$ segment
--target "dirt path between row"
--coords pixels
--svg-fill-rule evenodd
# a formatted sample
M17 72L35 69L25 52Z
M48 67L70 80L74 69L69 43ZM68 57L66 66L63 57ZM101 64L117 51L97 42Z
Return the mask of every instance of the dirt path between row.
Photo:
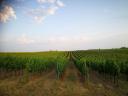
M70 81L74 83L74 84L78 83L76 84L83 84L82 80L81 79L83 78L81 78L79 70L77 69L73 61L72 56L70 56L69 63L69 64L66 69L65 72L64 80L66 81Z

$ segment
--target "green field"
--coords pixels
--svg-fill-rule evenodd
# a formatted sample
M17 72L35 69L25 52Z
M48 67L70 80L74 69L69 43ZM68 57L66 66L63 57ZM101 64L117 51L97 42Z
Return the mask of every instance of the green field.
M128 50L127 48L125 49L102 49L88 50L66 51L57 51L37 52L5 53L0 53L0 96L128 96Z

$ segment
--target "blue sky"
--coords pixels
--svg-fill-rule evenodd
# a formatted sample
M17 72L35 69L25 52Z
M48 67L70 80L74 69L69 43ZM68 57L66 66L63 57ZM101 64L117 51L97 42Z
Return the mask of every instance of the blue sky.
M3 3L1 8L0 9L0 51L4 52L9 51L9 52L22 51L36 51L57 50L82 50L86 49L107 48L118 48L124 46L128 47L128 5L128 0L14 0L13 2L9 0L7 0L7 1Z

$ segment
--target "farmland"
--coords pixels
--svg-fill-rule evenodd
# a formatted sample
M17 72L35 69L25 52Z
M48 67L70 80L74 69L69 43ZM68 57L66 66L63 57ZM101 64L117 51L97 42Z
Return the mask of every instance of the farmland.
M125 49L102 49L88 50L66 51L55 51L41 52L37 52L5 53L0 53L0 96L128 96L128 50L127 48Z

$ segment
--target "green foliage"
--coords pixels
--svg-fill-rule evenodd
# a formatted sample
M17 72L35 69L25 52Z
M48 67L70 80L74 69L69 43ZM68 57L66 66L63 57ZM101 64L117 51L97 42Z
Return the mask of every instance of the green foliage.
M5 72L9 71L9 72L13 71L17 72L15 71L25 70L32 73L40 73L44 71L47 71L49 69L54 68L55 64L57 63L56 58L59 55L64 56L64 52L57 52L51 51L49 52L41 52L25 53L1 53L0 56L0 72L5 71L3 72L7 71Z
M86 59L83 58L79 60L76 60L75 64L78 69L85 79L88 79L89 75L88 71L89 71L87 64Z
M128 78L128 66L127 68L128 64L128 49L102 49L98 50L94 50L80 51L73 51L72 54L74 58L74 61L77 67L80 71L82 73L83 73L81 69L85 67L80 63L82 63L81 59L84 58L88 67L89 67L89 69L97 71L101 74L106 77L106 75L110 75L111 76L115 79L116 78L118 79L119 78L119 74L123 74L127 76Z
M6 71L14 71L21 70L25 68L25 65L27 61L27 58L23 57L22 58L14 56L2 56L4 57L0 56L0 69Z
M57 63L56 64L56 68L57 78L61 78L65 70L68 63L68 59L64 57L57 57L56 61Z
M64 52L58 51L40 52L16 53L0 53L0 71L1 73L6 71L7 72L25 70L32 73L40 73L49 70L53 68L56 68L57 77L60 78L64 72L69 60L74 61L75 65L83 76L87 79L89 75L88 71L89 69L94 70L106 76L107 75L113 76L115 79L115 77L119 77L119 74L123 74L127 76L128 78L128 49L113 49L105 50L99 49L101 50L96 50L78 51L68 51Z
M27 72L28 71L33 73L36 72L38 73L39 71L40 73L44 71L46 71L54 66L55 62L55 59L53 58L42 58L36 57L33 57L29 58L29 59L26 65Z

